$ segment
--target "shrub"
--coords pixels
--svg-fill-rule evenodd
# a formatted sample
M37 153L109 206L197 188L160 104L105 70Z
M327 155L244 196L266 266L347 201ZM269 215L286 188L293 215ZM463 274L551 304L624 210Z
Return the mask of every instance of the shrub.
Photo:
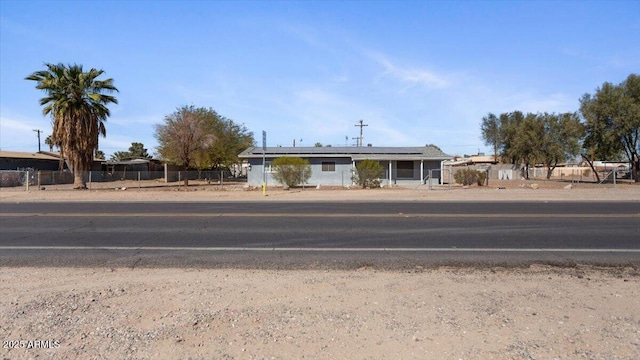
M383 175L384 171L383 167L379 162L367 159L359 162L356 166L356 171L352 177L352 181L353 181L364 188L373 188L380 187L380 183L379 178Z
M478 175L477 184L479 186L483 186L485 183L487 177L487 173L482 171L477 171Z
M272 166L275 171L273 174L273 178L280 183L289 187L291 187L306 183L309 179L311 175L311 169L308 160L296 157L283 157L272 160Z
M486 173L476 170L466 168L466 169L459 170L454 174L454 178L457 183L467 186L475 183L479 186L483 185L486 179Z

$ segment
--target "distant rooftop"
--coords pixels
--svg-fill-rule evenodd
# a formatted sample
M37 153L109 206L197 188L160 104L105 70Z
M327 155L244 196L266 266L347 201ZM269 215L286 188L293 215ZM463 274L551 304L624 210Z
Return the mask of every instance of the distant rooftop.
M0 151L0 158L26 159L51 160L60 160L60 153L58 152L43 151L37 152L26 152L4 151ZM94 158L94 161L105 161L102 159Z
M24 152L4 151L0 151L0 158L26 159L50 160L59 160L59 153L43 152Z

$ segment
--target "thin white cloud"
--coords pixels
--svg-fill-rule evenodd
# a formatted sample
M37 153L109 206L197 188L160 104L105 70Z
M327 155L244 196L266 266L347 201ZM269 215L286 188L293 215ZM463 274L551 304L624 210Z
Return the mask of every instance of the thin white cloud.
M126 136L110 136L108 134L106 138L99 137L99 148L107 153L118 151L126 151L130 147L132 142L141 142L142 140L133 138ZM143 142L144 146L148 148L148 144Z
M359 107L359 106L335 94L319 89L313 89L305 89L294 93L294 105L289 109L290 115L301 120L298 126L300 131L303 131L311 136L324 136L329 135L341 130L345 133L349 118L355 116L354 109ZM309 129L313 129L313 134L309 134Z
M407 85L408 87L421 86L431 89L438 89L450 87L451 85L450 81L443 75L438 74L428 69L412 67L403 67L398 65L393 62L386 56L380 53L368 52L366 55L384 68L383 77L389 76Z
M140 125L152 125L161 123L164 119L164 115L148 115L144 116L122 117L114 116L107 119L107 126L112 124L122 126L129 126L134 127Z
M31 131L41 125L39 122L24 120L17 120L5 117L1 117L0 120L4 135L5 131L11 132L12 131L26 132Z
M394 146L402 144L404 146L419 146L420 143L414 138L415 134L409 134L395 127L387 121L381 119L379 120L368 121L371 129L365 130L363 136L363 144L371 144L377 146Z
M40 135L41 143L41 147L44 148L44 140L51 132L51 126L48 118L42 118L38 120L29 119L12 116L8 117L4 115L0 117L0 149L4 150L23 151L37 151L37 135L34 131L35 128L43 131Z

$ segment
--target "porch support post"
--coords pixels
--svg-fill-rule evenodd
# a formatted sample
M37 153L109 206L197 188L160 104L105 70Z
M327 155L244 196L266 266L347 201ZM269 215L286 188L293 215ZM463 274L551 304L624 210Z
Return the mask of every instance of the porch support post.
M389 186L391 186L392 182L392 162L393 161L389 160L389 166L388 164L389 174Z
M356 185L356 184L353 179L353 176L356 171L356 164L355 160L352 160L351 174L351 183L352 185Z
M421 160L420 171L420 184L423 185L424 185L424 160Z

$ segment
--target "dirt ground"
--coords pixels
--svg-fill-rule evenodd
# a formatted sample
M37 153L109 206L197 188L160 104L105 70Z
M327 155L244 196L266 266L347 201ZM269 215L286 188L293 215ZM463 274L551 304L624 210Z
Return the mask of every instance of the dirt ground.
M280 187L268 187L265 197L259 188L248 188L239 183L209 184L203 181L190 181L190 187L185 187L174 182L168 184L154 180L148 181L123 181L99 183L91 183L91 190L72 190L72 185L46 185L42 191L32 185L27 192L24 187L0 188L0 202L78 201L135 201L298 201L608 201L640 201L640 184L631 183L603 184L524 180L518 181L504 181L492 180L488 186L479 187L475 185L465 188L459 186L436 186L430 189L427 185L370 189L333 187L309 187L284 190Z
M374 359L640 359L640 269L630 268L596 268L588 266L558 268L535 265L529 268L449 268L382 271L366 268L350 271L293 270L94 268L9 268L0 266L0 356L4 359L60 358L64 359ZM542 183L534 189L531 182L511 183L485 188L430 190L423 188L403 188L372 190L270 189L267 196L231 185L224 189L202 184L186 191L168 187L137 189L131 184L124 184L127 190L99 189L76 191L48 187L44 190L0 189L0 202L47 201L309 201L328 200L349 201L394 200L409 201L494 200L498 201L613 200L640 201L639 185L595 186L581 184L565 190L566 183Z

